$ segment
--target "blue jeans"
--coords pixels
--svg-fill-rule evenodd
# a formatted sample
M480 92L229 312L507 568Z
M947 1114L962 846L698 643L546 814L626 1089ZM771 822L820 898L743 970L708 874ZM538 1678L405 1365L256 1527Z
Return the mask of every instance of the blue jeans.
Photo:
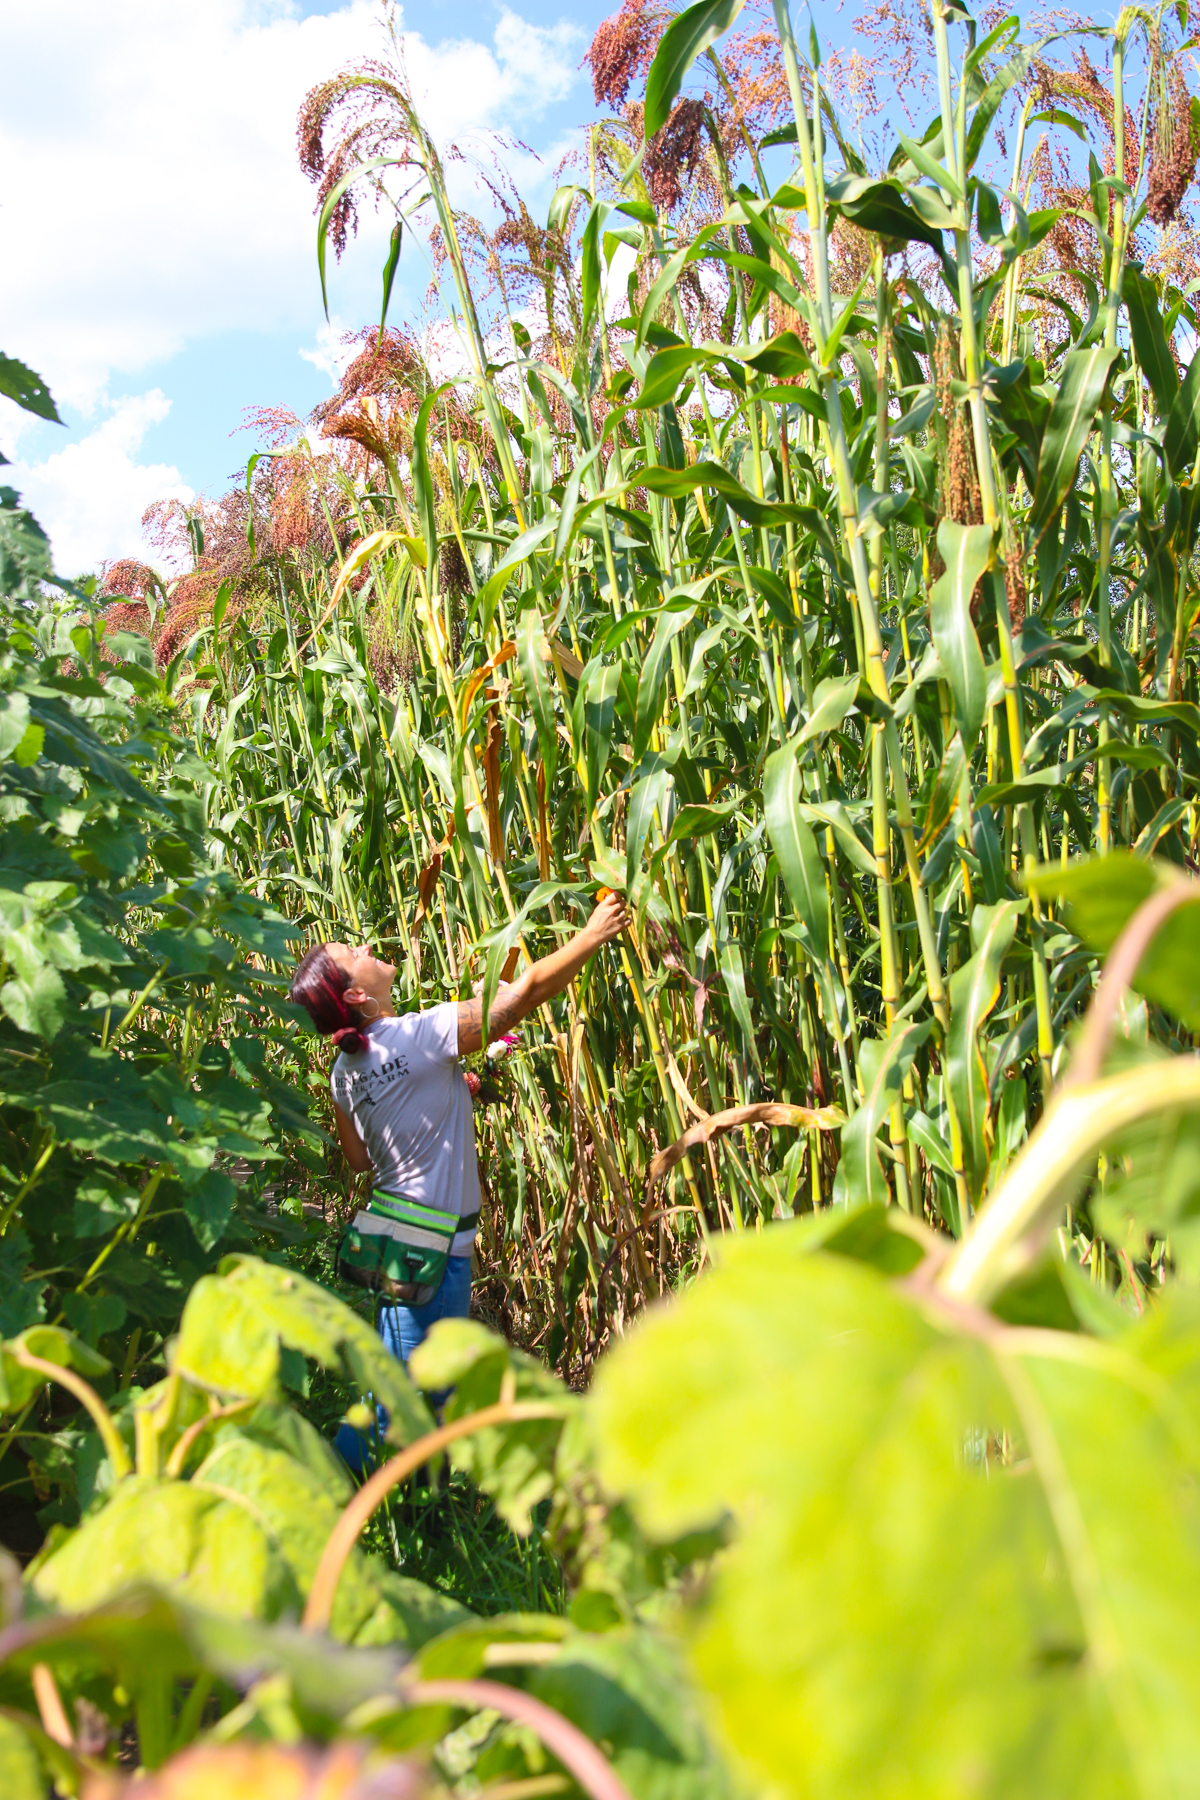
M421 1307L396 1304L381 1306L378 1323L380 1336L387 1349L406 1366L412 1352L423 1340L432 1326L441 1318L469 1317L473 1263L472 1255L449 1257L442 1282L431 1300ZM388 1421L387 1411L381 1405L377 1409L377 1425L368 1433L362 1433L344 1421L335 1436L335 1448L354 1474L364 1475L380 1461L384 1452L383 1437ZM445 1398L445 1394L429 1396L436 1407Z

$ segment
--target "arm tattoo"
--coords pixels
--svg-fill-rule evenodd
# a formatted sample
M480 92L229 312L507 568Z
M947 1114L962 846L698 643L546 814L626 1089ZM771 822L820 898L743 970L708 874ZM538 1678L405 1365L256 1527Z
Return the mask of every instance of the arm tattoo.
M489 1014L489 1039L493 1040L511 1030L526 1014L515 986L499 989L492 1003ZM482 999L476 998L458 1004L458 1036L460 1053L468 1053L482 1047Z

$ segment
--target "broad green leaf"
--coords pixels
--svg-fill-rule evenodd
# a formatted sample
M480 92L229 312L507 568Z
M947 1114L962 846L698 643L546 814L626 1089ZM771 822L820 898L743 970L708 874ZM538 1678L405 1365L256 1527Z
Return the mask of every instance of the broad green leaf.
M560 562L566 557L577 511L581 482L601 453L599 445L575 463L566 482L555 539L553 554L555 562Z
M227 1495L242 1495L287 1564L299 1592L306 1597L327 1539L339 1519L345 1495L341 1486L333 1487L282 1450L250 1439L234 1427L227 1427L192 1479L198 1484ZM333 1637L352 1642L384 1600L383 1567L355 1548L339 1579L331 1628Z
M890 1191L875 1142L901 1095L903 1081L917 1051L930 1034L933 1025L928 1021L918 1024L909 1022L896 1027L885 1040L863 1038L860 1044L858 1064L864 1090L860 1106L842 1129L843 1165L845 1171L848 1204L888 1204Z
M46 1800L48 1788L42 1773L41 1764L30 1735L14 1720L0 1713L0 1793L5 1794L5 1800Z
M600 304L603 284L600 245L600 235L612 208L609 202L598 201L592 206L584 228L581 243L581 286L582 320L585 331L596 315Z
M1136 264L1127 264L1122 281L1122 297L1126 306L1134 347L1139 365L1149 381L1160 412L1168 415L1179 388L1179 378L1162 321L1158 289Z
M965 168L968 172L973 168L986 141L988 129L1005 96L1013 86L1024 80L1033 61L1043 47L1044 41L1025 45L992 74L974 106L967 132ZM1019 29L1019 22L1014 15L1005 19L978 45L974 54L981 58L1004 37Z
M546 638L539 609L534 605L526 608L518 623L516 635L519 664L527 698L535 723L548 792L557 770L558 742L554 697L546 655Z
M1106 956L1139 906L1181 875L1173 864L1141 857L1125 849L1115 849L1107 856L1039 866L1023 878L1029 893L1061 903L1070 929L1100 957ZM1164 919L1142 957L1132 981L1132 986L1196 1032L1200 1027L1200 892Z
M67 999L65 985L58 970L47 965L31 969L27 976L6 982L0 989L0 1008L19 1029L48 1041L57 1037L64 1019Z
M533 549L540 546L556 533L558 525L557 517L551 516L530 528L515 539L495 566L479 592L478 603L481 620L485 626L491 621L497 602L514 570L527 560Z
M899 135L899 142L913 166L937 187L956 198L962 199L962 191L943 164L922 145L902 132Z
M108 1372L110 1365L106 1358L70 1332L56 1325L34 1324L0 1345L0 1412L11 1414L24 1408L43 1388L51 1378L37 1370L26 1367L17 1359L21 1351L62 1368L73 1369L91 1382Z
M766 829L797 918L807 929L819 956L829 958L831 941L831 909L824 868L813 831L801 813L802 780L794 743L774 752L766 762L763 784Z
M967 751L973 747L985 715L987 699L987 675L970 611L974 589L990 563L994 534L990 526L964 526L944 518L938 527L937 544L947 568L931 589L930 602L934 643L953 697L956 723Z
M810 824L827 826L832 829L839 844L849 859L860 872L874 881L878 873L872 852L867 849L855 828L844 805L839 801L830 800L826 802L800 803L798 810L801 818Z
M804 524L812 517L812 509L776 501L759 499L719 463L702 459L681 469L672 469L658 465L628 471L628 480L654 493L681 500L699 486L710 488L722 498L739 517L756 526L782 525L788 521Z
M626 821L626 849L625 892L631 895L636 877L640 869L644 849L657 812L660 816L665 797L668 772L665 768L659 768L635 783L629 791Z
M1181 481L1189 475L1194 464L1200 439L1200 357L1193 356L1179 389L1171 404L1163 429L1163 447L1168 470L1176 482Z
M380 322L380 343L382 340L392 291L401 253L403 229L402 220L398 219L392 229L388 255L385 261L382 277L382 285L383 289Z
M143 1583L161 1587L216 1612L239 1618L272 1618L297 1605L298 1593L285 1562L273 1545L267 1525L254 1517L253 1510L192 1483L132 1475L119 1485L103 1509L89 1518L39 1568L32 1584L39 1598L69 1611L84 1611Z
M23 1229L10 1227L0 1243L0 1335L13 1339L26 1328L37 1323L44 1313L45 1280L31 1278L32 1248L29 1236Z
M0 393L13 401L25 410L53 423L63 424L45 381L20 360L0 354Z
M680 807L672 822L667 842L691 841L715 833L737 813L740 803L736 801L689 804Z
M440 398L453 384L445 381L426 395L421 404L413 430L412 479L431 590L436 587L436 573L438 566L438 542L437 517L432 477L429 464L428 441L429 422L432 410Z
M1190 1494L1197 1467L1197 1436L1184 1426L1183 1395L1196 1393L1200 1332L1163 1347L1159 1321L1114 1345L1059 1331L969 1333L868 1268L806 1247L803 1231L780 1225L723 1245L718 1270L634 1331L598 1372L591 1401L605 1485L629 1498L642 1525L661 1539L732 1513L734 1538L687 1617L693 1664L749 1786L807 1800L973 1794L993 1800L1024 1793L1184 1796L1200 1746L1200 1628L1192 1601L1200 1573Z
M695 609L690 607L679 611L664 611L660 614L652 640L638 677L636 717L633 750L635 764L645 755L654 728L662 710L670 666L670 651L672 642L694 617Z
M21 748L30 733L30 711L28 695L17 690L0 694L0 763L14 756L21 762Z
M740 1030L745 1055L756 1068L762 1069L756 1035L756 1026L746 989L745 969L740 946L733 938L721 937L717 945L717 961L721 974L725 993Z
M432 1428L430 1416L399 1362L390 1355L371 1326L335 1296L302 1275L252 1257L234 1257L223 1260L219 1275L202 1277L191 1290L183 1315L173 1369L201 1387L223 1395L274 1400L278 1391L281 1345L311 1358L338 1375L362 1395L370 1394L390 1412L389 1441L407 1444Z
M595 807L609 758L620 672L618 664L592 666L578 684L575 704L575 744L585 782L586 805L589 815Z
M906 203L899 185L858 175L846 175L827 183L826 190L830 211L842 213L862 230L887 238L905 242L913 240L927 243L936 250L941 250L943 227L931 223ZM946 225L953 224L948 215Z
M741 10L743 0L699 0L674 19L663 34L647 76L645 96L644 131L647 140L654 136L667 121L686 74L695 60L729 29Z
M555 1454L565 1419L576 1402L556 1376L536 1360L510 1348L504 1339L473 1321L448 1319L437 1322L414 1355L413 1377L429 1390L453 1382L455 1390L446 1408L446 1419L464 1418L500 1401L507 1376L514 1399L551 1402L562 1407L562 1416L487 1427L458 1440L448 1449L451 1461L489 1495L512 1529L523 1535L530 1531L532 1509L552 1491Z
M690 345L667 346L657 351L649 361L635 405L639 409L657 408L673 400L680 383L695 365L702 366L712 359Z
M949 982L950 1024L947 1041L947 1070L974 1190L978 1195L987 1176L989 1149L987 1140L989 1068L980 1032L1000 996L1000 967L1012 943L1017 921L1027 902L1002 901L991 906L976 906L971 921L971 938L974 954Z
M355 167L336 181L325 198L318 217L317 238L317 251L318 269L323 303L327 320L330 316L326 283L326 261L328 232L335 208L354 182L380 168L395 165L398 159L382 155L374 157Z
M1070 350L1064 360L1062 377L1047 420L1038 461L1035 491L1029 524L1036 541L1056 519L1074 483L1080 457L1090 433L1112 369L1121 353L1118 348L1095 345L1090 348Z
M665 1632L628 1626L599 1633L569 1632L551 1660L534 1665L530 1691L580 1728L593 1742L605 1744L608 1761L635 1800L725 1800L737 1790L713 1745L696 1690L678 1644Z
M249 1688L267 1671L284 1673L295 1702L315 1717L333 1723L367 1703L393 1693L404 1659L394 1651L345 1649L320 1636L297 1631L293 1621L277 1626L188 1603L180 1594L144 1587L82 1614L47 1614L23 1624L6 1660L7 1670L26 1675L36 1661L64 1668L70 1680L79 1671L106 1670L136 1694L143 1678L191 1677L204 1668L239 1691ZM456 1623L464 1614L449 1601L441 1603ZM388 1585L404 1584L394 1575Z
M819 682L814 689L812 709L796 741L802 745L839 727L854 706L858 695L859 679L856 673L840 677L830 677Z

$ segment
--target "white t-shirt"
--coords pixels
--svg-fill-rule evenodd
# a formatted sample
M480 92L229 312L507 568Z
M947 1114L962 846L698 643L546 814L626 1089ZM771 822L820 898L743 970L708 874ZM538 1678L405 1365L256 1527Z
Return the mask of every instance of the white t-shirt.
M382 1190L460 1217L477 1213L480 1205L472 1100L458 1057L458 1004L450 1001L423 1012L381 1019L369 1025L367 1049L356 1055L338 1054L330 1076L334 1101L353 1122L371 1157L376 1185ZM472 1227L455 1235L452 1255L470 1255L476 1231Z

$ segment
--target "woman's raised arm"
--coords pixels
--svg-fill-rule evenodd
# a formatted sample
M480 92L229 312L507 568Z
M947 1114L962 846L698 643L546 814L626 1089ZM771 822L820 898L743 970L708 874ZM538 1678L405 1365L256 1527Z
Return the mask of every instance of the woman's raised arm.
M530 966L516 981L498 990L489 1012L488 1029L489 1042L503 1035L546 1001L563 992L593 954L606 943L616 938L629 922L622 898L611 891L599 902L586 924L561 948ZM482 1001L477 998L458 1005L458 1054L467 1055L482 1048Z

